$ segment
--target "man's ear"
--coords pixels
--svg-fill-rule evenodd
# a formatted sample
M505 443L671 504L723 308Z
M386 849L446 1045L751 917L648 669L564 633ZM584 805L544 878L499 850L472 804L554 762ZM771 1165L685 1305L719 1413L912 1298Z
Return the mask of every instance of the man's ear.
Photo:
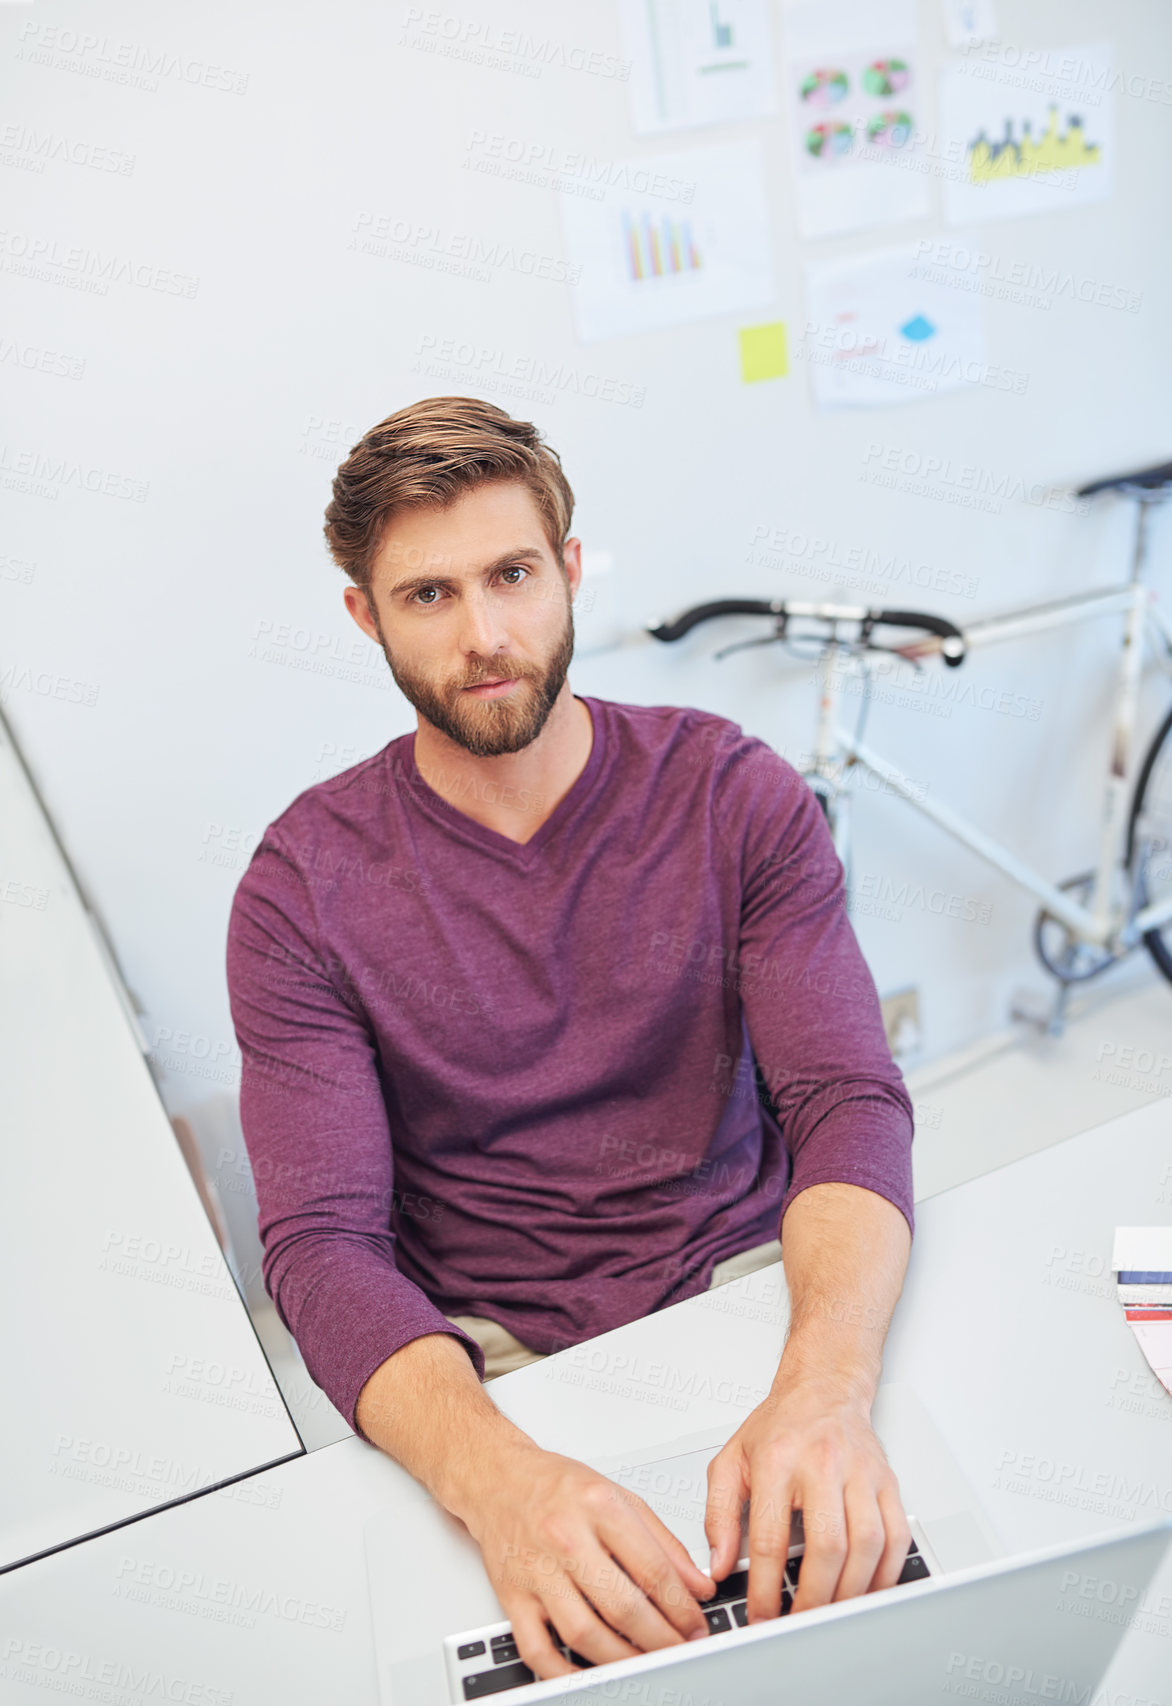
M368 593L356 584L345 587L343 595L345 606L350 615L366 636L377 644L380 644Z
M575 598L581 579L582 572L581 559L581 540L575 537L566 540L563 547L563 556L566 577L570 590L571 599Z

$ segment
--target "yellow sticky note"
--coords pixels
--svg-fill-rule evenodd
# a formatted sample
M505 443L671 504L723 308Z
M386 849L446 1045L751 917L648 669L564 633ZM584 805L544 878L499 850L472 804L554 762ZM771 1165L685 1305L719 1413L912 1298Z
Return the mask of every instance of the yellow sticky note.
M787 344L785 323L780 321L740 329L739 337L742 378L745 383L782 377L788 374Z

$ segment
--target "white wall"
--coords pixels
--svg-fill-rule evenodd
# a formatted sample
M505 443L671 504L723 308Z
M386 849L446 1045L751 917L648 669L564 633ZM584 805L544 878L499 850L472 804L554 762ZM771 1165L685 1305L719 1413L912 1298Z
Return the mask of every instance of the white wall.
M880 247L874 234L803 244L796 232L783 118L649 139L632 135L624 81L547 63L536 78L424 51L399 4L153 6L67 0L0 13L6 124L134 157L127 174L51 157L35 172L4 151L6 338L85 363L77 380L3 360L13 418L2 471L7 524L0 578L0 693L80 873L107 922L176 1110L189 1112L211 1150L234 1145L235 1053L223 976L224 929L233 889L261 830L303 788L415 726L380 657L351 624L319 532L335 466L366 427L419 396L470 391L539 423L562 455L579 500L574 532L614 558L618 605L631 624L720 593L813 595L829 588L798 561L771 568L748 560L758 528L785 527L974 577L975 597L900 592L961 622L1011 602L1055 596L1121 576L1127 516L1110 503L1084 517L1012 498L988 515L863 482L868 444L942 455L1054 488L1169 456L1170 107L1119 94L1114 199L1086 208L985 226L982 240L1005 264L1036 261L1143 293L1137 314L1060 298L1044 309L987 302L989 359L1029 375L1023 396L980 388L872 413L815 414L802 362L783 380L744 386L737 371L737 326L777 317L801 329L803 262ZM372 212L563 256L556 196L548 189L467 169L466 144L474 129L616 159L744 136L766 144L778 299L764 309L581 347L564 285L500 269L489 283L351 250L358 215ZM968 665L983 684L1043 701L1037 723L961 705L947 719L879 704L869 733L936 796L960 801L1057 878L1085 867L1094 849L1096 769L1105 756L1105 626L987 651ZM1011 989L1031 980L1031 901L890 799L864 794L857 815L857 872L927 882L992 906L988 924L941 919L913 903L898 923L859 914L857 928L881 989L920 985L928 1058L1004 1023ZM733 717L792 756L804 748L813 708L807 675L773 648L714 664L716 645L753 631L730 623L671 648L633 647L575 663L574 689L628 701L700 704ZM1118 65L1156 79L1172 77L1172 14L1164 0L999 0L1003 38L1039 47L1112 37ZM642 408L498 385L467 365L433 376L419 360L434 337L645 387ZM460 0L440 18L475 19L622 56L613 0ZM22 273L29 237L199 279L191 296L115 281L103 295L71 287L72 268ZM147 485L144 502L65 482L39 496L11 477L30 452ZM937 0L919 0L928 89L946 56ZM295 642L274 662L253 645L283 626L318 638L314 671ZM1170 532L1162 517L1154 530L1153 580L1167 588ZM120 81L119 65L155 61L157 89ZM244 1185L226 1162L220 1187L247 1221ZM945 231L937 217L898 231L911 240Z

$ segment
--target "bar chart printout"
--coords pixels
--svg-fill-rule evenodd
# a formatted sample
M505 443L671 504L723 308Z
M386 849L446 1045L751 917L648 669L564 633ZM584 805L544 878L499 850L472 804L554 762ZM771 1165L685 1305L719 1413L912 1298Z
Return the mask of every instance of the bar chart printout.
M776 292L769 208L762 145L754 139L614 162L611 184L600 200L562 192L560 203L566 251L578 274L570 294L578 337L583 343L671 326L775 304Z
M699 270L701 263L700 255L692 236L691 224L663 214L657 222L647 211L637 216L625 211L622 215L624 241L629 263L629 277L633 282Z

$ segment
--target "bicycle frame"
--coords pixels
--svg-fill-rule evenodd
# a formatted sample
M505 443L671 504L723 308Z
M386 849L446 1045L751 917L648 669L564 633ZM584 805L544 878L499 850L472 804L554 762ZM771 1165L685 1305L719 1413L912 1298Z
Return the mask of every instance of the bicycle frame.
M1098 860L1089 905L1081 905L1011 851L948 806L926 800L905 773L838 724L839 697L846 676L838 669L838 652L847 651L853 676L862 679L865 691L872 668L845 642L829 641L818 663L819 709L812 771L834 795L833 827L836 850L845 864L849 845L849 804L841 794L841 778L854 764L863 767L945 831L1029 892L1079 939L1119 956L1172 917L1172 898L1149 906L1131 916L1112 900L1113 878L1124 859L1131 762L1145 623L1164 646L1163 665L1172 675L1172 625L1156 606L1153 593L1138 582L1144 539L1142 525L1137 535L1134 573L1130 584L1012 611L971 624L965 631L966 650L1113 613L1127 615L1117 677L1111 758L1104 790ZM851 617L855 612L848 606L789 604L794 616ZM910 661L940 651L940 641L928 638L899 649Z

